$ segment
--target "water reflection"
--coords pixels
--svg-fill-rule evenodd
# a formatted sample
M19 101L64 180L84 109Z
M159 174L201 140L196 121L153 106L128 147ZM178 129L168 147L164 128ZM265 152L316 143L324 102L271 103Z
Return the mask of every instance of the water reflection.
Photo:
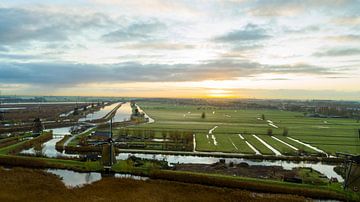
M294 168L301 168L306 167L311 168L323 174L329 178L333 177L337 178L339 182L343 182L345 180L333 170L336 165L332 165L320 162L304 162L306 161L298 162L294 162L279 160L269 161L271 160L257 160L259 161L254 160L239 158L225 158L213 157L191 156L172 155L156 154L152 154L130 153L121 153L115 158L118 160L124 160L128 159L129 155L132 155L136 157L144 159L157 160L163 160L167 161L170 166L173 164L212 164L217 162L221 159L225 159L225 162L228 163L232 162L236 164L242 163L246 163L250 165L275 166L280 166L287 170L291 170Z
M123 103L119 109L117 111L114 117L113 118L113 122L119 122L126 121L130 119L132 113L132 109L130 104L128 101L127 103Z
M69 170L53 169L50 169L46 170L46 172L54 174L60 176L62 181L66 186L71 187L80 187L86 184L89 184L93 182L98 181L101 179L101 174L99 173L93 172L81 173Z
M115 103L113 104L112 104L101 109L100 110L93 113L88 114L86 117L79 119L80 123L82 121L89 121L103 118L104 117L112 110L118 105L121 103Z
M57 157L79 157L79 155L73 154L65 154L65 152L61 152L57 151L55 147L57 142L58 142L66 135L70 135L69 131L71 127L62 127L60 128L49 129L46 131L52 130L53 132L53 138L50 140L42 144L41 147L40 151L38 151L34 148L27 149L20 152L20 154L26 154L35 155L40 154L44 156L52 158Z
M92 183L98 181L102 179L102 174L97 172L88 172L82 173L69 170L55 169L47 169L46 172L54 174L59 176L64 184L68 187L70 188L77 187L81 187L87 184L91 184ZM124 174L116 173L110 176L122 179L144 180L150 179L147 177L137 176L129 174ZM106 175L109 176L111 175Z

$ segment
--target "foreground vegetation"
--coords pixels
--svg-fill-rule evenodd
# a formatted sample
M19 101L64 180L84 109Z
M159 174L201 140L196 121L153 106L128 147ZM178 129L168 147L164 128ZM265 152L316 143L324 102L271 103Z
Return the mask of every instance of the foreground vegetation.
M278 201L304 201L305 198L293 195L271 194L257 194L252 192L235 189L210 187L202 185L196 185L174 182L158 180L137 181L128 179L105 178L92 184L79 188L69 189L60 181L59 177L52 174L46 173L40 170L35 170L15 168L8 171L0 169L0 201L93 201L98 201L100 200L109 201L199 201L267 201L271 200Z
M355 199L357 197L341 190L341 187L328 186L327 184L323 186L300 185L287 183L280 181L273 181L221 175L198 174L190 172L163 170L167 168L167 163L148 160L141 160L131 158L127 160L120 160L113 166L113 170L116 172L147 176L154 179L158 179L189 183L194 184L198 184L241 189L245 189L258 192L292 194L299 194L308 197L339 199ZM0 165L15 166L21 166L35 168L50 168L69 169L82 172L95 171L101 172L104 169L99 161L89 161L83 162L78 160L34 157L28 157L12 155L14 151L18 151L21 149L30 147L37 143L40 143L47 139L51 134L46 133L38 137L12 145L0 149Z

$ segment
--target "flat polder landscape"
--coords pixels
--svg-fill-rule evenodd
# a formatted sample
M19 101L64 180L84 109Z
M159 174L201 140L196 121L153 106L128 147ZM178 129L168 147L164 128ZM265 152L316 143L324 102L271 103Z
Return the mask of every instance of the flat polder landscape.
M255 0L65 0L59 1L41 0L0 1L0 201L207 201L360 201L360 0Z
M228 152L248 154L254 154L258 152L264 155L276 155L273 150L269 149L268 145L282 154L289 155L301 152L305 152L309 154L317 154L322 153L335 156L335 152L341 152L353 154L360 154L360 141L357 131L360 126L360 124L356 119L333 118L316 118L308 117L301 112L293 112L281 110L241 109L223 109L220 107L206 107L186 105L176 105L146 102L140 102L139 104L156 122L151 124L138 126L138 127L153 129L158 131L175 130L190 130L195 133L196 141L195 151ZM252 149L246 142L250 143L256 149ZM267 134L269 129L272 131L271 135ZM205 118L200 117L205 112ZM159 138L162 133L158 133ZM262 143L263 140L267 145ZM307 147L304 143L309 144Z
M318 108L322 109L323 101L308 103L306 109L293 110L284 103L303 106L304 102L284 100L234 100L228 101L213 99L134 99L114 98L96 102L87 97L82 102L36 102L35 106L41 110L34 110L34 104L27 102L4 104L1 109L6 110L5 117L14 117L3 121L2 134L0 141L0 162L4 167L2 172L4 176L13 175L11 182L21 184L33 175L44 175L47 182L62 183L61 194L47 195L47 200L59 200L59 196L66 195L70 200L78 201L87 190L108 190L103 192L92 191L87 196L91 201L111 191L107 186L135 186L144 192L139 195L129 195L129 201L142 201L145 193L150 192L158 186L164 191L150 199L154 201L164 201L169 197L161 186L167 186L182 193L189 186L197 185L200 199L230 201L240 196L245 200L301 200L322 199L357 200L358 196L351 186L344 188L350 174L357 176L357 171L349 171L348 158L359 154L358 119L347 115L342 111L330 113L325 112L319 113ZM29 191L13 198L5 194L0 194L3 200L9 200L21 197L36 201L38 196ZM4 185L3 193L12 193L16 190L6 190L12 186ZM345 103L344 110L351 106L357 106L357 102ZM186 199L180 195L173 195L173 201ZM106 195L110 199L115 199L120 193ZM47 114L47 118L40 120L35 118L42 114ZM224 191L234 193L219 199ZM50 187L46 187L46 194L55 191ZM27 118L16 115L20 113L27 114ZM338 102L326 101L332 105ZM9 183L6 176L3 183ZM186 197L193 198L190 192ZM210 190L213 195L206 196ZM17 169L23 166L27 169ZM337 105L344 106L344 102Z

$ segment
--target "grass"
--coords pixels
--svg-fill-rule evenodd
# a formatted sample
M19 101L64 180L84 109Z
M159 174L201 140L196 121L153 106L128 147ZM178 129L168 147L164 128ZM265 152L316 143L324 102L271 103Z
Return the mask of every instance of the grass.
M60 181L59 177L49 173L39 170L17 168L7 171L0 168L0 201L65 201L135 201L147 201L151 202L160 201L214 201L218 202L223 201L302 201L306 199L300 196L279 194L259 194L252 192L243 190L190 184L159 180L154 180L140 181L128 179L106 178L89 185L85 185L84 187L69 189Z
M360 128L360 124L353 119L333 118L315 118L305 117L302 113L277 110L255 110L249 109L245 110L223 109L208 107L205 109L199 109L198 106L176 105L172 105L167 103L145 102L139 102L138 105L151 117L155 120L155 123L149 124L144 124L132 127L150 128L159 131L172 129L193 131L196 135L197 145L197 150L202 151L214 151L244 153L253 153L244 145L244 141L236 140L235 135L240 133L247 134L266 135L268 128L272 128L273 134L279 137L283 137L284 127L288 128L289 133L288 136L313 145L331 154L338 152L345 152L355 154L360 154L360 140L356 133L356 129ZM285 145L273 139L266 138L266 142L274 147L281 152L286 153L293 153L292 149ZM273 153L251 137L246 139L260 151L265 154L271 154ZM210 144L206 136L209 130L215 126L219 127L213 132L219 144L216 146ZM302 145L286 139L280 138L282 140L309 153L316 154L317 152ZM278 128L269 125L267 120L271 120ZM201 115L204 111L207 117L202 120ZM260 120L263 113L265 116L265 120ZM236 145L237 149L232 145L231 141Z
M280 181L270 180L265 180L253 178L240 177L236 177L216 174L194 173L186 171L165 171L155 171L150 174L150 177L155 178L188 183L234 188L247 189L247 190L270 193L295 194L307 197L316 198L327 199L350 200L356 201L360 199L360 195L350 192L346 192L342 190L339 186L330 185L320 186L319 185L299 184L289 183Z
M67 146L73 146L73 147L78 145L80 140L85 137L91 134L95 129L92 129L86 132L84 132L78 135L70 142L69 142Z
M275 148L283 154L292 155L296 155L296 150L295 150L288 146L274 139L270 136L266 135L259 135L259 139L260 138L274 148Z

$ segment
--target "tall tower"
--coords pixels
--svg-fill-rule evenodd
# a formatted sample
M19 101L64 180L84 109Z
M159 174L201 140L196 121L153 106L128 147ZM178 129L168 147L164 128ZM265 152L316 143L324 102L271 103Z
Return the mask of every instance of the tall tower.
M103 167L106 172L110 172L111 170L112 164L113 166L116 162L115 153L115 148L113 139L112 126L112 117L110 120L110 125L109 138L107 142L108 143L103 144L102 147L102 161Z

